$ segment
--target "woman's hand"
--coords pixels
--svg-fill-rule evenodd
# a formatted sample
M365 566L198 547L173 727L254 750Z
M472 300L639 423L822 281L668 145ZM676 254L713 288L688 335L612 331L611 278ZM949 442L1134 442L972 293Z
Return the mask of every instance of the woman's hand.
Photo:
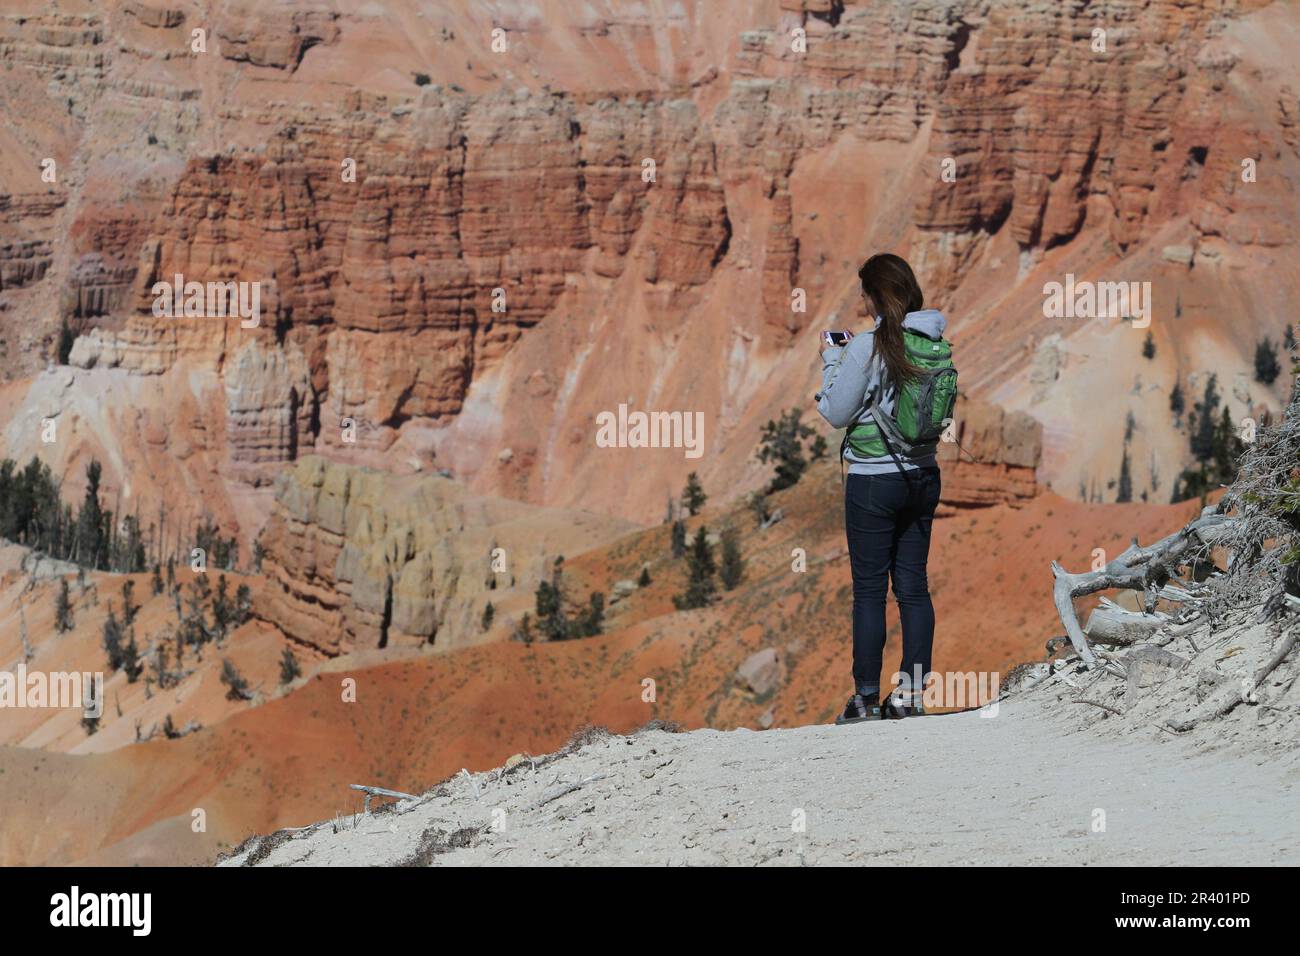
M843 330L844 339L843 343L837 344L831 341L830 335L830 331L824 331L820 337L820 344L819 353L828 348L844 348L853 337L853 333L848 330Z

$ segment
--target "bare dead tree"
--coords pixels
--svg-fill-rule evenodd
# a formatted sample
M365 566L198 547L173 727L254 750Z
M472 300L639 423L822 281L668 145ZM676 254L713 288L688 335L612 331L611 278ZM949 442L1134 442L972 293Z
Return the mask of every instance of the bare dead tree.
M419 799L414 795L382 787L366 785L350 784L348 788L366 793L363 814L369 814L372 797L380 796L387 797L398 800L411 799Z
M1126 663L1097 644L1117 647L1164 644L1186 637L1197 654L1201 652L1189 634L1208 620L1214 627L1252 612L1256 622L1277 621L1270 630L1277 644L1264 664L1238 684L1230 683L1194 714L1157 724L1162 730L1183 734L1201 722L1227 714L1244 701L1256 702L1255 693L1292 652L1298 640L1295 625L1284 638L1282 614L1300 612L1300 387L1296 388L1282 421L1261 428L1243 456L1239 473L1217 506L1209 507L1178 531L1144 548L1135 539L1125 551L1097 571L1072 574L1053 561L1054 601L1068 637L1085 666L1126 677ZM1130 589L1143 594L1141 612L1127 610L1104 598L1085 629L1079 625L1073 599L1110 589ZM1198 573L1216 548L1226 559L1226 569L1203 578ZM1074 700L1119 714L1111 705L1079 697ZM1176 614L1156 609L1161 599L1180 606Z
M1300 595L1300 388L1296 389L1281 422L1259 430L1242 457L1238 474L1221 503L1224 509L1232 511L1237 519L1225 543L1235 556L1224 579L1216 584L1215 607L1221 613L1230 609L1261 605L1259 594L1267 595L1258 616L1262 621L1280 611L1287 596Z
M1145 615L1153 615L1160 597L1192 603L1200 600L1200 588L1188 581L1171 590L1168 586L1176 577L1178 568L1202 557L1225 538L1234 520L1211 506L1203 510L1201 515L1178 531L1147 547L1141 547L1136 539L1118 556L1096 571L1069 574L1058 562L1051 563L1055 581L1053 592L1054 602L1071 643L1088 667L1101 666L1123 677L1123 668L1114 660L1100 660L1079 623L1073 603L1074 599L1110 589L1126 589L1141 592L1144 596Z

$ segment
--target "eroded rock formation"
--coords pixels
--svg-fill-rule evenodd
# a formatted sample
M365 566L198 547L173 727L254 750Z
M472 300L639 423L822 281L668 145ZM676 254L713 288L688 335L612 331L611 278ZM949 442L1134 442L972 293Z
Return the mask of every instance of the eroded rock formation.
M755 428L810 381L809 364L789 359L813 333L856 306L852 266L879 247L904 251L918 267L932 301L951 310L968 388L1035 415L1041 394L1010 387L1051 325L1032 313L1043 278L1122 261L1175 281L1157 250L1179 244L1192 252L1177 281L1196 284L1203 315L1219 307L1212 271L1257 269L1294 238L1294 222L1274 214L1297 167L1295 93L1266 38L1281 13L1259 0L1183 2L1120 0L1108 7L980 0L869 3L772 2L721 17L706 4L686 5L666 21L601 5L550 13L545 28L521 13L488 25L471 9L363 8L229 1L203 11L135 1L70 14L37 10L0 19L0 59L15 68L0 83L5 105L47 101L60 110L0 147L16 174L0 207L14 238L0 241L0 302L31 317L6 340L5 372L26 375L48 362L63 320L79 334L71 362L135 374L195 367L222 379L226 406L208 409L207 432L226 434L227 474L252 485L309 451L397 470L438 461L483 490L557 505L583 501L613 510L656 498L683 477L670 455L638 463L628 476L637 496L589 477L607 466L591 440L593 415L630 398L705 411L716 443L701 471L731 485L746 463ZM181 273L187 281L259 283L263 314L259 327L152 315L153 284ZM1095 451L1058 443L1044 465L1066 487ZM1240 310L1263 330L1265 302L1248 282ZM1047 398L1078 402L1084 385L1071 374ZM1161 352L1161 371L1170 378L1198 359ZM38 179L44 155L60 164L55 184ZM61 229L71 246L56 258L49 239ZM490 26L506 29L507 48L491 49ZM1266 171L1247 183L1240 174L1247 158ZM206 30L208 52L194 52L192 30ZM1273 283L1300 282L1285 266Z
M256 612L291 638L329 654L380 647L416 647L433 644L445 627L442 645L468 642L478 631L485 601L511 595L530 600L532 591L514 591L519 580L531 583L559 556L585 550L632 527L627 523L579 512L558 514L518 502L473 496L459 483L437 476L395 477L382 472L333 463L312 455L280 475L274 510L259 540L262 549L261 570L269 580Z

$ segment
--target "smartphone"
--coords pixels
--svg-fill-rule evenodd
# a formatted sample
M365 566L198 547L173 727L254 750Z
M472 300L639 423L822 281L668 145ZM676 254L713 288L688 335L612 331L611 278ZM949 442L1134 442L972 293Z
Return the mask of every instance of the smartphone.
M823 333L823 339L826 344L833 347L842 347L847 344L852 334L845 331L827 331Z

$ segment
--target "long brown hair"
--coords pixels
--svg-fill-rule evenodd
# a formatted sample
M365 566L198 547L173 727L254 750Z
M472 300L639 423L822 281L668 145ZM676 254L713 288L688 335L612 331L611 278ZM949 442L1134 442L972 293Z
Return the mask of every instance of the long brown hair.
M911 362L906 353L902 323L906 313L922 310L924 302L923 294L912 270L906 261L897 255L882 253L871 257L863 264L858 273L863 292L874 306L881 319L874 337L874 354L881 356L889 380L898 386L916 376L922 371Z

